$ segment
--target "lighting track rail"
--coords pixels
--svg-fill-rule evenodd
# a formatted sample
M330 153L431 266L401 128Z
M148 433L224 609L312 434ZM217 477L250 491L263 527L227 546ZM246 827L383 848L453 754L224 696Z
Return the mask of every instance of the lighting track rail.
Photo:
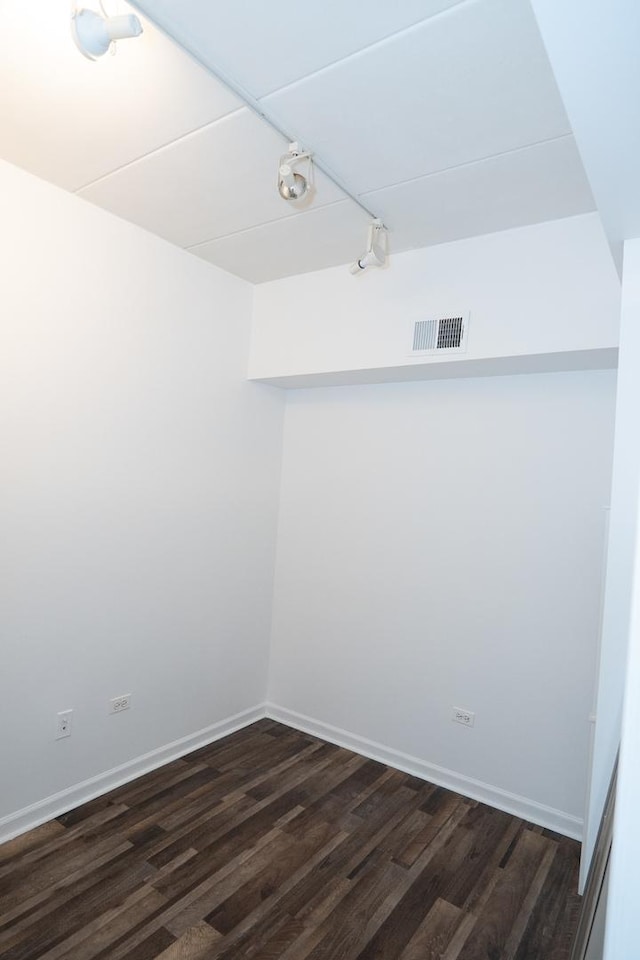
M289 143L296 142L297 138L282 127L278 120L267 111L254 97L232 78L218 68L214 69L193 50L180 43L135 0L130 0L130 5L139 11L173 42L177 42L186 53L212 76L227 87L233 93L255 114L265 121L277 133ZM341 179L322 162L314 151L313 160L316 167L371 219L380 222L376 216L348 187Z

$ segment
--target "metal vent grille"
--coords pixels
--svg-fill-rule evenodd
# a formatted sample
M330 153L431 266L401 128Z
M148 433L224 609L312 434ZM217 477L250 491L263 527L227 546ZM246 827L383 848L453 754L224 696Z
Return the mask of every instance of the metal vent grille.
M463 317L440 318L438 325L438 330L437 349L447 349L458 348L461 346L463 329Z
M456 316L414 322L412 352L416 353L435 352L442 350L462 350L465 332L464 316Z
M425 321L417 321L414 326L413 349L415 351L431 350L435 349L438 337L438 320L427 320Z

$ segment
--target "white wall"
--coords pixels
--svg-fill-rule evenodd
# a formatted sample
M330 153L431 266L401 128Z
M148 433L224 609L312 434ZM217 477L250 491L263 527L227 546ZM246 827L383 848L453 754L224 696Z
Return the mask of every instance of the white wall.
M1 557L2 602L0 692L0 818L183 737L187 737L265 701L283 401L281 392L245 381L252 296L251 286L7 164L0 164L0 230L2 342L0 348L2 482ZM54 715L67 707L75 711L72 738L54 741ZM46 806L0 825L5 835L53 811ZM107 716L108 698L131 692L132 710L118 716Z
M615 374L602 371L294 391L287 401L269 695L282 716L400 763L461 790L570 833L579 834L583 812L588 740L599 618L604 510L609 498ZM476 711L476 726L469 730L450 721L452 705Z
M0 792L0 834L8 835L135 770L164 758L164 748L186 749L265 700L280 458L283 394L244 380L252 296L250 286L6 164L0 164L3 216L0 226L1 288L2 599L0 697L2 788ZM489 790L488 799L508 805L516 794L559 828L578 831L597 613L603 506L607 501L613 373L586 373L294 393L289 396L271 687L271 698L282 708L387 746L393 761L408 753L436 777L453 770L457 786ZM605 260L597 268L594 251L602 239L590 218L578 220L595 246L585 258L579 295L586 333L573 346L616 344L609 330L616 291ZM513 319L513 293L525 284L524 319L569 305L553 284L536 300L536 257L525 267L510 260L508 298L487 297L486 321ZM377 329L386 338L393 305L424 300L425 279L408 260L388 282ZM441 289L481 293L480 270L462 259ZM306 282L310 314L320 322L318 274L294 280L286 298L291 311ZM74 736L54 741L54 714L74 708ZM477 710L472 732L450 724L451 703ZM132 693L132 710L115 718L106 713L110 696ZM566 276L575 283L574 220L566 228ZM373 292L352 315L354 337L378 298ZM326 270L326 306L339 303L341 284ZM539 242L540 285L553 265ZM484 239L496 257L507 254L500 235ZM325 317L336 337L340 331L331 309Z
M371 270L354 278L344 266L260 285L256 287L249 373L255 379L310 377L340 371L376 371L369 378L399 379L408 367L410 376L419 376L419 364L409 356L414 321L469 311L471 315L467 352L452 362L462 365L491 359L611 351L618 346L620 284L598 216L590 214L413 251L393 257L389 269ZM428 360L423 366L431 373L438 364L451 365L451 355Z
M587 3L582 0L532 0L532 6L588 179L608 237L621 269L623 240L640 234L640 199L638 187L638 168L640 164L640 131L637 121L637 97L640 86L640 63L638 59L636 38L640 32L640 7L636 0L608 0L607 4Z
M640 544L637 533L640 486L640 445L638 441L638 411L640 403L640 238L624 244L621 345L612 500L612 526L607 586L607 602L598 711L598 723L602 744L599 760L604 774L609 772L620 729L620 698L624 686L624 705L610 881L604 960L636 960L640 938L640 915L637 902L637 872L640 853L640 771L638 763L640 752ZM618 519L614 531L614 516Z
M640 485L640 446L638 442L638 409L640 402L638 370L638 354L640 350L640 272L637 249L638 240L625 246L624 291L621 328L610 523L596 712L597 718L594 738L593 759L585 850L585 862L589 862L594 847L620 739L622 704L627 664L630 616L636 544L638 490Z

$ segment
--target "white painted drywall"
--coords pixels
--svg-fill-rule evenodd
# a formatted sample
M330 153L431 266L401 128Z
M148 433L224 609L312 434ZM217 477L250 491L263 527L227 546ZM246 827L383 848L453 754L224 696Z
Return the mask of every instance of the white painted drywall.
M2 598L0 693L0 817L262 702L265 697L283 406L282 392L245 381L253 290L251 286L86 203L4 163L0 165L0 247L2 516L0 535ZM54 741L55 712L72 707L75 727L71 739ZM107 715L109 697L131 692L132 709L118 716Z
M620 284L600 222L595 213L417 250L394 256L388 269L372 270L354 278L344 266L258 285L255 292L249 375L257 379L315 375L334 371L390 370L388 379L398 379L398 367L419 366L409 357L414 321L469 311L471 315L467 351L457 360L462 363L490 358L597 351L618 346ZM426 363L450 363L451 354Z
M603 767L616 745L612 739L620 733L620 691L625 688L618 779L605 939L605 960L636 960L640 940L640 917L637 900L637 875L640 852L640 771L638 760L640 753L640 544L637 533L640 486L640 445L638 441L638 412L640 405L640 238L624 244L620 370L611 512L612 527L608 573L607 596L609 617L603 637L603 656L597 731L601 730Z
M560 814L579 827L583 813L589 727L599 620L603 532L611 469L615 375L609 371L583 372L292 391L287 401L272 640L269 701L285 709L490 786L497 792L521 797ZM476 712L475 728L466 729L450 720L453 705Z
M640 193L638 189L638 167L640 163L640 127L637 122L637 105L640 86L640 62L637 52L637 39L640 32L640 6L636 0L610 0L605 4L580 0L532 0L532 5L600 215L615 254L621 265L622 241L640 234Z
M638 442L638 410L640 406L640 381L638 375L638 354L640 350L639 300L640 278L636 246L640 241L635 241L626 247L616 415L610 522L602 633L590 791L588 802L588 826L584 854L585 866L590 861L620 740L622 704L626 670L633 577L634 552L636 548L637 502L640 479L640 446Z

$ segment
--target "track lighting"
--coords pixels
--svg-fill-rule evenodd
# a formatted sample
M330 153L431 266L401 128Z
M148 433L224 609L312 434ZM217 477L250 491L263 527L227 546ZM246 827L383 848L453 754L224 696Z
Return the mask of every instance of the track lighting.
M356 275L370 266L380 267L385 266L387 255L387 231L380 219L373 219L369 227L367 246L364 254L356 261L351 265L350 270L352 274Z
M310 192L313 186L313 165L310 153L301 151L297 142L292 142L289 146L289 152L280 157L278 173L278 190L281 197L286 200L293 201L301 199ZM306 170L304 174L296 167L306 164Z
M138 17L132 14L128 15L107 16L101 2L100 6L101 14L88 9L72 9L71 22L72 35L77 47L84 56L91 60L96 60L107 52L113 43L118 40L137 37L144 31Z

